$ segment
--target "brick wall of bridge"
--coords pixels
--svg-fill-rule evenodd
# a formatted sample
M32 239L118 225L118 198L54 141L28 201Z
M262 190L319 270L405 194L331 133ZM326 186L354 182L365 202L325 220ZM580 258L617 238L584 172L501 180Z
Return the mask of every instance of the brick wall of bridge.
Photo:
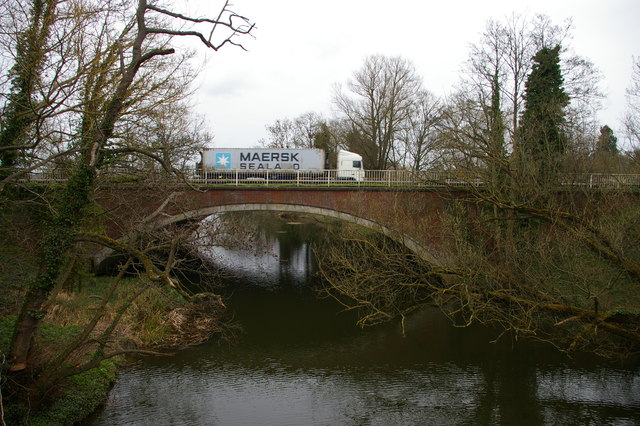
M156 218L164 218L189 212L200 211L211 207L253 204L281 204L297 206L304 206L343 213L375 223L427 245L440 245L443 237L440 220L440 215L452 194L435 190L425 191L411 191L358 188L255 188L231 187L198 191L189 189L176 192L171 200ZM106 224L110 236L119 237L127 233L131 226L136 226L160 207L167 198L167 191L118 188L98 193L98 199L109 214Z

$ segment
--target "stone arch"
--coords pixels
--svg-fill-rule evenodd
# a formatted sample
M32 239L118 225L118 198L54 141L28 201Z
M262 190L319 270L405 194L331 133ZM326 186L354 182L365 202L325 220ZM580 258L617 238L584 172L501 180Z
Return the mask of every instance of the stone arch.
M326 208L292 204L276 203L232 203L206 207L188 211L169 216L165 216L150 223L151 229L158 229L179 222L198 219L217 214L229 212L256 211L266 211L313 214L335 218L369 228L401 243L422 259L433 265L440 265L438 259L424 246L416 240L373 221L342 212ZM105 248L94 255L94 264L99 265L113 253L111 249ZM122 240L128 239L125 235Z
M274 203L240 203L238 204L226 204L202 208L163 218L154 222L154 228L161 228L171 224L183 221L206 217L211 215L231 212L254 211L268 211L311 214L330 217L342 220L366 227L393 239L401 243L410 250L421 258L434 265L436 265L440 263L424 246L414 239L388 228L373 221L342 212L326 208L301 205Z
M174 223L203 218L216 214L232 212L255 211L265 211L312 214L330 217L353 223L371 229L399 242L421 258L433 265L441 264L436 257L419 242L401 233L373 221L342 212L326 208L294 204L272 203L235 203L233 204L224 204L192 210L185 212L163 217L154 221L151 225L153 229L163 228ZM114 252L110 248L104 248L94 255L94 264L99 265ZM127 240L125 235L121 240Z

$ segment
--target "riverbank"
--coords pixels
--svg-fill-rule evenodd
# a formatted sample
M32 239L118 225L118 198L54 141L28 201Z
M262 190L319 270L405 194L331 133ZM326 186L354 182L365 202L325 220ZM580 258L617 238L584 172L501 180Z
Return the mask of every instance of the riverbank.
M121 354L101 362L98 367L66 378L46 393L44 399L36 402L31 394L12 386L12 377L5 372L6 364L2 368L2 389L6 424L55 425L73 424L88 416L104 401L115 380L118 367L127 361L126 356L144 351L169 354L178 349L203 342L216 334L223 335L225 330L223 323L224 307L204 301L198 303L186 302L174 289L164 286L153 285L139 278L124 278L108 302L104 307L102 301L107 294L114 278L110 277L101 277L85 283L81 292L59 292L51 298L45 324L41 328L31 370L20 373L31 375L28 381L35 382L49 367L55 358L75 344L65 362L63 367L79 367L95 355L98 340L109 339L105 352ZM15 316L7 315L0 318L0 353L8 354ZM97 314L100 318L82 344L76 344L77 338L85 332L84 327L91 322ZM110 328L114 329L108 334L104 333Z

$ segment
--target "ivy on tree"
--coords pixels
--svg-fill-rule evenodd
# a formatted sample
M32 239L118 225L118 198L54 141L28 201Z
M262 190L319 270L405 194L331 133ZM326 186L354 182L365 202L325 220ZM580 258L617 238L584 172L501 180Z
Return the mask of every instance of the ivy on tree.
M525 109L522 116L521 129L522 147L527 158L537 163L542 174L554 170L558 157L566 151L567 139L562 130L562 126L565 120L564 108L568 105L570 99L563 87L563 78L560 66L560 44L553 48L545 47L538 51L533 58L532 70L525 84Z

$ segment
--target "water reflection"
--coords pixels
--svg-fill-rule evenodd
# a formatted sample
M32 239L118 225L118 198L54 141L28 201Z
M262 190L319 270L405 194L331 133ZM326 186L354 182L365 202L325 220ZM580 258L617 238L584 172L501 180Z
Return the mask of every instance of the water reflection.
M494 336L488 329L455 329L436 309L425 309L410 316L404 338L396 323L364 330L355 327L353 313L343 312L331 300L318 300L298 285L282 285L283 277L308 276L307 272L295 272L299 265L307 265L310 256L305 243L283 245L281 238L276 248L258 262L279 278L277 291L263 287L239 289L230 304L246 330L239 345L228 347L210 343L183 351L171 358L150 358L128 368L120 376L106 407L88 424L99 425L129 424L150 425L328 425L470 424L636 424L640 418L640 371L637 366L623 368L589 361L570 360L544 346L490 342ZM295 266L288 273L282 265ZM269 259L276 259L277 269Z
M204 256L237 278L260 287L274 289L284 286L308 286L311 278L315 272L315 260L312 254L311 242L320 238L322 228L301 222L292 221L287 216L280 218L271 214L262 214L256 213L251 215L252 220L244 219L244 225L231 225L232 229L248 227L250 221L250 227L254 232L251 239L243 241L243 249L229 248L223 245L213 245L204 249ZM224 216L216 216L210 218L205 222L205 226L215 226L222 231L224 224ZM305 231L303 235L299 234L302 227ZM238 220L236 216L229 220ZM226 214L225 216L234 216L234 214Z
M332 304L290 293L240 293L235 303L239 318L245 319L246 336L238 346L222 347L212 343L187 350L172 358L148 359L123 372L110 396L108 406L91 424L287 425L364 424L377 425L424 424L634 424L640 414L640 375L637 369L625 369L588 363L570 362L542 347L489 343L489 335L481 330L452 329L436 310L426 310L411 318L407 337L403 338L394 324L364 331L353 327L353 318L338 312Z

